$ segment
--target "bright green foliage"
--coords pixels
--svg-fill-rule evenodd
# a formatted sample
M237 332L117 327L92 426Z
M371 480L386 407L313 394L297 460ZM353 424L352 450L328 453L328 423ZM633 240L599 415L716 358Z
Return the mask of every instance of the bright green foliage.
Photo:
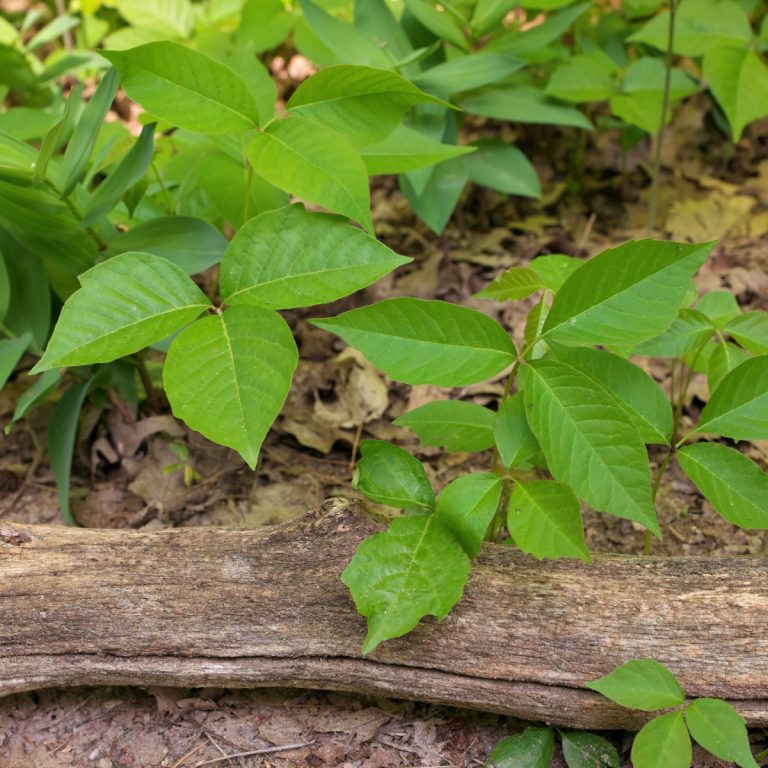
M50 368L111 361L140 350L172 333L193 320L212 304L181 269L164 259L148 254L128 252L103 262L80 276L82 287L72 295L65 305L44 356L32 371L39 372Z
M759 768L751 752L744 720L731 705L724 701L710 698L700 698L690 703L685 710L685 718L691 735L702 747L722 760L732 761L742 768Z
M6 434L10 433L13 424L22 419L27 412L32 410L38 405L46 400L49 395L58 388L62 380L61 372L55 368L42 373L20 396L16 404L12 420L5 428Z
M409 453L403 449L380 440L365 440L360 445L361 458L358 462L354 486L373 501L401 509L412 509L424 512L433 511L435 504L435 496L422 464Z
M705 342L711 338L715 330L710 320L702 313L692 309L681 309L678 315L668 329L659 336L640 345L634 350L636 354L659 357L681 357L702 347Z
M579 502L573 492L568 486L548 480L529 482L517 481L509 501L507 523L510 534L520 549L533 555L538 559L564 557L576 557L590 564L591 558L584 541L584 533Z
M425 27L437 36L451 43L461 49L466 49L468 45L461 28L452 15L448 13L438 11L428 0L404 0L406 8Z
M479 185L502 192L506 194L537 198L541 196L541 187L536 171L525 155L516 147L497 140L488 139L475 142L476 151L466 158L469 180Z
M499 407L494 424L494 435L497 449L503 466L507 468L517 466L530 459L540 451L540 447L528 424L525 412L525 406L522 392L518 392L504 400Z
M588 376L567 365L549 360L532 361L526 370L525 385L525 402L528 421L541 446L551 472L555 479L572 487L579 497L596 509L639 522L659 536L659 528L651 498L650 477L645 449L637 428L627 413L605 389Z
M700 442L682 447L678 453L678 459L682 469L723 517L742 528L768 529L768 475L756 464L736 449L718 444Z
M727 374L750 357L749 353L743 349L729 342L725 342L716 345L709 359L707 373L710 392L715 391Z
M675 676L660 663L652 659L628 661L600 679L586 683L587 687L598 692L622 706L637 709L648 712L680 705L685 702L685 695Z
M756 310L741 314L726 325L724 330L728 332L734 339L746 349L754 354L768 354L768 313Z
M228 304L253 304L275 309L289 309L334 301L374 282L397 267L411 260L398 255L369 235L349 225L339 217L307 212L300 204L261 213L242 226L227 248L221 267L221 291L223 301Z
M537 257L531 261L530 268L538 274L545 288L554 291L558 291L565 281L569 277L585 263L581 259L561 254L552 254Z
M408 427L417 434L422 444L428 446L440 446L449 451L482 451L494 446L494 426L496 414L487 408L473 403L455 400L441 400L428 403L404 414L393 421L395 425Z
M296 346L287 323L276 313L259 307L242 305L230 308L226 312L205 317L189 326L178 335L170 347L163 372L163 383L174 413L179 418L214 441L237 450L251 468L255 468L260 446L269 428L279 413L287 396L298 356Z
M515 360L515 348L510 338L499 324L479 312L444 302L398 298L382 301L377 304L346 312L334 318L312 321L315 325L338 334L350 344L363 352L369 360L393 379L411 384L426 383L444 387L461 386L484 380L501 371Z
M672 323L692 277L707 257L714 244L690 245L648 240L627 243L604 252L584 264L563 284L554 301L544 326L545 337L565 343L619 345L637 344L658 335Z
M12 373L16 365L29 346L32 340L31 334L26 333L20 337L0 340L0 388L3 387Z
M528 296L543 288L544 284L537 272L530 268L524 267L514 267L503 272L475 296L499 301L519 300Z
M523 733L504 738L496 746L491 756L495 768L550 768L554 751L554 730L550 727L527 727Z
M121 82L129 96L151 113L180 127L206 134L220 134L240 132L259 126L259 117L257 105L246 83L228 67L206 55L175 42L163 41L150 43L125 51L105 51L104 55L113 63L120 73Z
M609 57L601 54L575 55L571 60L554 71L545 91L549 95L570 102L586 102L607 100L615 91L614 76L618 69Z
M366 166L352 145L339 133L304 117L291 117L273 123L262 132L253 137L248 149L248 159L257 173L279 188L322 206L334 212L346 215L362 223L370 233L373 229L371 217Z
M454 94L478 88L495 83L524 67L525 62L504 54L485 53L481 52L438 64L415 76L412 80L422 88L440 94Z
M571 731L569 732L561 732L563 756L569 768L620 768L620 759L615 747L604 738L590 732Z
M342 580L349 588L359 612L368 619L368 630L363 647L363 654L371 652L384 640L400 636L412 630L423 616L430 614L441 620L461 597L469 572L470 560L456 539L434 514L401 517L394 520L386 532L376 534L361 543L354 558L342 574Z
M707 292L697 301L695 306L696 310L704 315L711 321L715 328L721 330L729 323L740 315L740 309L734 295L727 291L718 290Z
M681 711L660 716L648 722L639 732L635 738L631 753L633 768L690 768L692 756L692 748L690 739Z
M737 440L755 440L768 439L768 354L747 360L727 374L712 395L701 415L696 432L713 432Z
M458 539L469 558L474 558L478 553L488 527L498 507L502 491L502 480L497 474L486 472L464 475L454 480L446 486L437 498L435 512L437 519Z

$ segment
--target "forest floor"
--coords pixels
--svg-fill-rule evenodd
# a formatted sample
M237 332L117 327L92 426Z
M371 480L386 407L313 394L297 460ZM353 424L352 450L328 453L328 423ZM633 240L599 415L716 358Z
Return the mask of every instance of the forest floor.
M391 179L379 180L373 190L374 219L380 239L415 262L357 295L328 306L285 313L299 343L301 359L287 406L266 440L258 469L251 473L233 452L213 446L165 413L144 413L134 420L126 409L88 402L78 438L73 486L73 512L82 526L151 530L171 526L214 525L245 528L278 523L302 514L330 496L350 496L355 448L362 437L395 440L424 460L437 491L459 474L489 467L490 455L449 454L420 446L411 433L390 423L399 415L432 399L454 397L485 405L495 403L503 390L503 379L455 390L393 384L338 340L307 322L390 296L440 298L484 311L502 321L520 339L529 301L507 306L472 297L500 271L549 252L587 257L626 240L647 236L649 145L645 141L622 158L615 131L603 131L590 138L583 152L576 131L534 127L513 129L490 123L473 126L475 133L515 140L534 162L545 190L542 201L522 200L479 189L469 190L443 237L437 239L410 212ZM36 692L0 699L0 768L199 766L326 766L353 767L483 765L494 743L521 726L506 718L426 705L319 692L275 690L239 691L110 688ZM734 149L708 120L706 103L694 99L679 109L666 139L656 236L691 242L720 241L696 280L700 291L724 288L734 292L743 308L768 310L768 122L751 126ZM664 540L654 543L654 554L768 554L768 532L742 531L720 517L679 472L668 472L657 499ZM41 408L0 443L0 520L60 524L54 479L44 457L46 413ZM596 552L641 553L644 532L632 522L586 511L587 544ZM0 423L6 423L28 378L22 374L0 394ZM693 376L683 416L694 422L703 404L706 380ZM183 441L189 448L188 463L198 478L186 485L183 470L163 471L180 460L171 445ZM648 371L667 389L670 372L664 361L652 363ZM751 457L768 468L768 441L751 446ZM699 768L724 764L697 751L693 763ZM765 748L766 732L755 732L754 749ZM248 757L225 756L262 750ZM612 735L619 749L623 735Z

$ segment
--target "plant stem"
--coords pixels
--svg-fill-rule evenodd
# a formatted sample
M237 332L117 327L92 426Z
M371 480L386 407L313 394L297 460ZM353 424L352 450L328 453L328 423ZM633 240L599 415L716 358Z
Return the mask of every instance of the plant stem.
M674 453L674 449L670 447L667 454L657 472L652 490L652 502L655 502L660 486L662 478L670 463L672 457ZM645 532L644 551L644 555L648 557L651 553L651 533L647 528Z
M146 365L143 352L139 352L132 356L137 367L140 379L146 395L147 404L152 411L157 411L159 406L157 391L152 383L150 375Z
M63 196L60 191L56 189L50 181L44 180L47 185L67 206L77 220L82 221L83 215L69 196ZM94 227L90 226L85 228L88 233L97 244L101 251L107 250L108 245L99 234Z
M660 123L658 132L656 136L648 217L647 233L650 238L653 234L655 227L659 180L661 168L661 157L663 140L669 104L669 97L673 56L674 31L677 0L670 0L668 40L665 61L665 75Z
M175 206L170 196L170 194L165 184L160 175L153 158L150 163L151 169L160 188L166 209L169 215L175 215Z

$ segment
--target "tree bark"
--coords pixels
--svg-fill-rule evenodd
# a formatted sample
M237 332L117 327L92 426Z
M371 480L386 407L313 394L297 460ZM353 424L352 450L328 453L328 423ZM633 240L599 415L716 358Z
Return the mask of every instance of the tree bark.
M443 703L580 728L639 728L649 715L621 708L582 686L628 659L652 657L667 665L679 677L689 696L716 696L730 701L752 725L768 725L768 557L671 558L598 556L592 566L569 560L539 562L510 548L486 544L474 564L464 597L445 621L425 620L406 637L386 642L364 659L359 653L366 626L339 577L360 541L383 527L354 502L333 499L302 518L279 527L253 530L189 529L144 533L0 524L0 695L53 686L130 684L148 686L289 686L334 689Z

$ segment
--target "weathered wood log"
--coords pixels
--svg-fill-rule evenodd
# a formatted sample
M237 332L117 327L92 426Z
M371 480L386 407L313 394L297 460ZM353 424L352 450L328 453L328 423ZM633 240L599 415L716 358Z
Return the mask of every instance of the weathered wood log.
M189 529L144 533L0 524L0 695L52 686L117 684L175 686L290 686L335 689L445 703L582 728L638 728L648 716L620 708L582 686L630 658L654 657L677 673L690 696L718 696L732 702L752 725L768 725L768 559L755 557L683 558L596 557L592 567L576 561L540 562L504 546L486 545L477 559L463 599L444 622L425 620L411 635L385 643L364 659L359 654L365 627L339 577L360 541L382 527L353 502L333 500L298 520L279 527L254 530Z

